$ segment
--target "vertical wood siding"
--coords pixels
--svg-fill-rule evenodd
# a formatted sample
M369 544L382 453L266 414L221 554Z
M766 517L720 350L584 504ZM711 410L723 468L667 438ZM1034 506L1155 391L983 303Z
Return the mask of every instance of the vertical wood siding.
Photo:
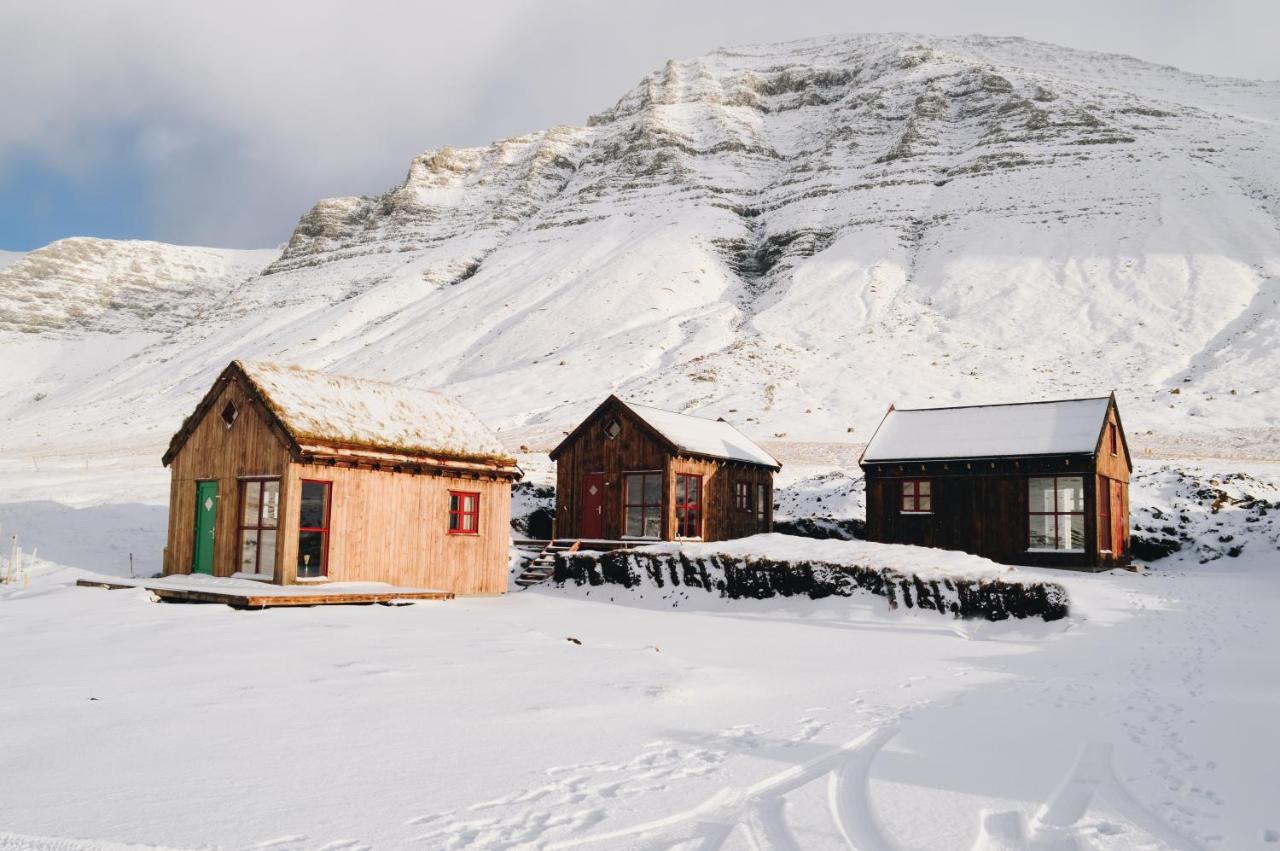
M673 540L676 531L674 494L677 473L688 473L703 476L703 536L705 540L721 540L740 537L771 529L773 471L759 466L675 455L665 445L654 438L625 407L611 404L598 412L574 440L563 448L557 457L556 536L562 538L581 538L582 482L585 473L604 473L604 498L602 506L602 534L605 539L622 539L625 530L624 477L625 472L660 471L663 475L664 508L662 526L662 539ZM754 516L733 511L732 483L738 480L766 483L767 487L766 529L758 531ZM606 436L603 426L615 418L622 429L612 440Z
M282 476L289 462L287 450L279 437L271 428L265 413L236 381L225 386L207 415L195 427L186 443L172 460L169 522L164 564L164 574L185 574L191 571L193 556L196 482L215 479L218 483L219 499L216 516L213 572L215 576L229 576L237 570L239 556L238 523L239 497L238 476ZM229 400L240 411L231 428L227 429L219 415ZM285 501L288 488L282 483L281 503Z

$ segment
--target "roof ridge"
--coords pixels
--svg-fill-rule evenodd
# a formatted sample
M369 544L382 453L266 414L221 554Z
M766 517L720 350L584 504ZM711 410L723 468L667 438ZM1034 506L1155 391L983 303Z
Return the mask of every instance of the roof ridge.
M958 405L910 408L894 407L894 411L901 412L910 412L956 410L982 408L1043 405L1090 401L1108 401L1111 396L1091 396L1062 399L1055 399L1032 401L996 403L983 403L967 405Z

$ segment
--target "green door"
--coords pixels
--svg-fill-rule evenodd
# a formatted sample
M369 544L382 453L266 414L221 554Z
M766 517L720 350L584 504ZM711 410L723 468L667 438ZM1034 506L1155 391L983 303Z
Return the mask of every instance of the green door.
M215 533L218 496L218 483L214 481L197 482L195 536L192 573L213 574Z

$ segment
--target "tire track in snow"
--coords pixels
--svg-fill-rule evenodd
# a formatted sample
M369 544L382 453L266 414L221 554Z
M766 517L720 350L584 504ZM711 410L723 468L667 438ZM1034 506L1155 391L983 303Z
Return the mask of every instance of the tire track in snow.
M836 771L842 780L832 784L829 799L832 817L850 848L859 851L897 851L897 846L883 837L869 805L867 785L869 766L876 755L897 732L896 726L880 726L866 732L833 751L784 770L743 789L727 788L691 809L664 818L623 829L550 844L547 849L570 849L606 843L609 848L657 849L696 840L696 847L709 850L719 848L737 826L744 825L754 846L772 848L799 847L784 818L784 796ZM844 800L842 796L853 797L852 803Z

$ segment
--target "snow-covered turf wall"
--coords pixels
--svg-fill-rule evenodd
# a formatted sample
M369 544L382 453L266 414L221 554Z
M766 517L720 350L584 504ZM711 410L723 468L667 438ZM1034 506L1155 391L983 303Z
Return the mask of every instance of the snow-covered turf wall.
M963 554L932 551L913 552L916 548L837 541L812 541L772 533L720 544L673 544L603 552L581 552L557 556L554 581L561 585L603 589L612 600L629 598L668 601L674 608L693 597L711 595L729 599L766 599L774 597L807 597L811 599L866 594L885 598L890 609L920 609L959 617L997 621L1012 618L1040 618L1046 621L1060 620L1069 614L1067 590L1059 584L1038 579L1018 579L1016 573L983 559Z

